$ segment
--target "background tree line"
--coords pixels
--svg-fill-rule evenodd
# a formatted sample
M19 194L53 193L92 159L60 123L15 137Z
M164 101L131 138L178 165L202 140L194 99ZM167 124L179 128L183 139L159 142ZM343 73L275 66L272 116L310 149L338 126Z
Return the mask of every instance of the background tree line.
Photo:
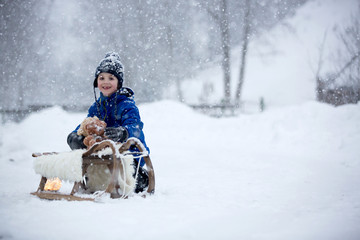
M317 96L318 101L329 103L336 106L351 103L357 103L360 99L360 21L358 15L351 15L349 23L342 26L336 26L334 30L341 44L335 49L333 49L334 53L330 59L325 59L323 55L327 39L327 32L324 33L323 41L319 49L319 59L316 70ZM327 62L330 62L333 68L322 73L321 74L323 65ZM360 3L354 8L357 8L357 13L360 13Z
M222 66L224 74L223 80L224 86L224 101L228 102L232 101L230 93L230 50L235 46L242 46L240 54L242 60L236 99L240 100L241 86L245 69L247 46L252 37L270 29L286 17L291 15L307 0L259 0L255 1L245 0L214 0L210 1L190 0L186 1L144 0L60 0L0 0L0 44L1 108L20 109L30 105L49 105L88 106L93 97L92 87L93 75L96 67L107 51L118 51L125 67L125 85L134 89L137 101L153 101L161 99L170 86L177 86L176 97L182 101L182 92L187 88L181 88L181 80L192 76L215 62Z

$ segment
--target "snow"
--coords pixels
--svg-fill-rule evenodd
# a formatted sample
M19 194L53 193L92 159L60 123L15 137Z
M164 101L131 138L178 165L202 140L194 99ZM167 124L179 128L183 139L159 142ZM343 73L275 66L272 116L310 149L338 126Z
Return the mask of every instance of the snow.
M86 117L86 113L69 113L56 106L31 115L20 123L8 123L0 125L0 239L133 239L189 239L316 240L320 239L335 240L343 239L354 240L360 239L360 177L360 104L336 107L316 102L313 97L314 85L302 74L292 74L291 83L280 85L281 80L286 82L286 78L277 78L274 85L269 83L261 88L256 88L260 82L248 83L244 90L249 99L258 97L261 89L269 94L264 97L272 104L262 113L244 114L226 118L213 118L196 112L184 104L169 100L139 105L147 142L150 149L156 180L155 195L145 198L137 196L129 199L105 199L101 203L56 201L41 200L29 193L37 189L41 177L34 172L32 152L68 152L69 148L66 143L66 136ZM293 68L286 57L280 55L269 65L268 70L282 66L289 66L283 74L289 76ZM324 1L311 1L305 7L318 11ZM62 191L71 191L71 183L64 183ZM213 76L221 73L211 70L201 76ZM338 4L344 1L332 1L328 5ZM300 48L296 54L305 51ZM287 90L290 94L283 95ZM291 21L301 21L296 18Z
M323 56L324 60L320 71L322 75L334 67L337 51L345 51L335 31L337 28L347 26L350 22L351 17L359 15L358 0L311 0L298 10L295 17L285 20L282 25L278 25L270 32L266 32L257 38L251 38L249 43L245 74L245 79L242 91L242 100L246 102L258 102L262 96L265 100L265 104L273 106L299 104L305 101L315 100L316 77L321 45L326 34ZM209 71L204 71L182 84L184 98L187 103L195 104L203 97L204 86L210 84L212 88L211 94L204 100L211 103L218 103L224 96L223 84L218 83L222 76L221 66L213 66ZM241 47L232 50L231 61L231 78L232 98L234 99L235 92L238 83Z
M335 107L311 101L302 104L273 109L261 113L221 119L208 117L195 112L185 105L170 100L140 105L145 131L156 175L156 194L145 199L136 196L126 200L107 199L104 203L53 201L41 200L29 194L37 189L40 178L33 169L32 152L55 151L69 151L66 142L66 135L86 114L67 113L56 107L32 115L20 124L6 124L1 126L0 207L0 236L4 239L127 239L317 239L357 239L360 235L360 193L358 189L360 166L359 151L360 133L360 104ZM64 191L72 188L69 182ZM44 123L53 123L45 127Z

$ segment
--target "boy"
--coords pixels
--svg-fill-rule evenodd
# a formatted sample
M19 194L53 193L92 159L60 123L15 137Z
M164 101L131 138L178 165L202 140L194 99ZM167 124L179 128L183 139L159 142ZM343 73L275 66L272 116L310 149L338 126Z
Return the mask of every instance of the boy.
M140 118L139 111L133 99L134 92L129 88L122 87L123 82L124 70L123 66L117 53L112 52L106 54L104 59L100 63L95 72L95 78L93 83L94 91L95 101L89 108L87 117L92 117L96 116L107 124L105 131L105 136L110 139L116 142L124 142L130 137L134 137L140 140L149 153L149 149L146 144L143 130L143 124ZM148 176L147 171L143 168L144 162L141 158L140 166L135 191L137 193L143 191L148 185ZM80 126L80 124L75 130L68 135L67 142L72 150L86 147L83 142L84 136L78 135L77 132ZM100 92L100 96L97 100L96 95L95 88L99 88ZM136 160L134 160L134 167L136 171L137 164Z

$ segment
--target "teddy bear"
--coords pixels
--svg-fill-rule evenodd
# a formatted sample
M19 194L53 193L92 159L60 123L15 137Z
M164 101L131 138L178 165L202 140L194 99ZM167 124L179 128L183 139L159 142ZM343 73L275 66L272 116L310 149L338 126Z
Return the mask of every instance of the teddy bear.
M99 120L98 117L94 116L95 117L88 117L81 123L80 127L77 132L78 135L82 135L86 137L83 141L83 142L88 149L93 145L98 142L100 142L106 139L107 139L104 133L107 125L104 121Z

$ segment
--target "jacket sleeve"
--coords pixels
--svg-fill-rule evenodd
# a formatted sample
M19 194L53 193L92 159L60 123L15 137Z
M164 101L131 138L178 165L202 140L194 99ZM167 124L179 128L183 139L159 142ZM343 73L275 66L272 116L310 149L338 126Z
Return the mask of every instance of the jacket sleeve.
M118 112L116 118L118 119L116 120L120 122L120 125L126 128L130 137L134 137L139 139L143 144L149 153L150 152L149 148L147 146L145 141L145 137L143 131L143 123L141 120L140 116L139 111L133 100L125 100L122 105L118 106Z

